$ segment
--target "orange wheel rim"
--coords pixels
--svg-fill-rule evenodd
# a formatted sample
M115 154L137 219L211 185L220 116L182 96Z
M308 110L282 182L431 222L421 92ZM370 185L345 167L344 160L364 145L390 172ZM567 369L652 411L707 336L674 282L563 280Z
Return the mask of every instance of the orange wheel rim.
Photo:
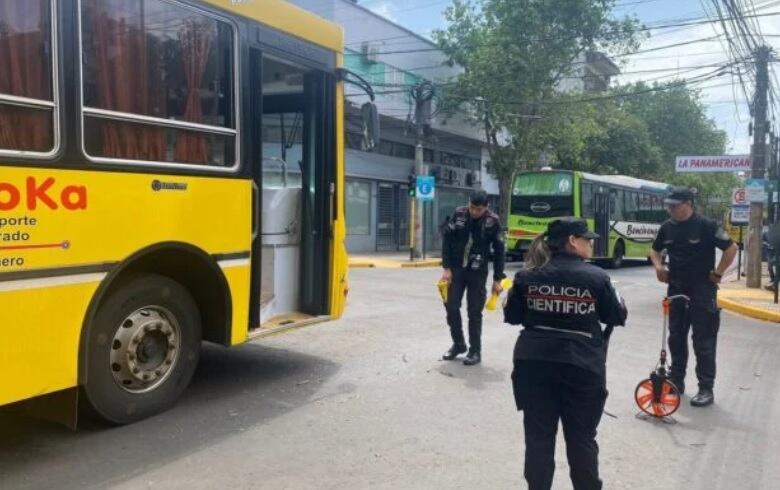
M653 388L653 384L651 379L645 379L638 384L635 390L635 401L642 412L653 417L661 418L669 416L676 412L680 405L680 396L676 387L669 380L664 380L661 389L660 396L656 397Z

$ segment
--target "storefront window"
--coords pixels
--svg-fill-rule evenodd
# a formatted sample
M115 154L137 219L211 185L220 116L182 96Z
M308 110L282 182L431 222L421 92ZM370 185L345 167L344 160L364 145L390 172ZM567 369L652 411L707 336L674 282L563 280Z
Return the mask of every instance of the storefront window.
M347 235L370 235L371 215L371 184L367 182L353 181L347 181L346 186L346 213Z

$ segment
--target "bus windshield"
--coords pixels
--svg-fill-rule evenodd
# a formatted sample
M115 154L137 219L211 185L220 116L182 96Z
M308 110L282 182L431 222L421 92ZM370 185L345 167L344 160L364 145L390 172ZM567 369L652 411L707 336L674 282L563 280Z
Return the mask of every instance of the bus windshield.
M549 217L568 216L572 215L574 210L573 191L573 174L560 172L535 172L522 174L516 177L513 188L512 197L511 214L526 215L537 217Z

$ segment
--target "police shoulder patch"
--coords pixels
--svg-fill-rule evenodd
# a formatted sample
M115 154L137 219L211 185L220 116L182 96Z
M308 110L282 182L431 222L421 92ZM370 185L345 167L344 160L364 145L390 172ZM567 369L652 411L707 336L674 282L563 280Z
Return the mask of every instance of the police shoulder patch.
M468 212L468 208L462 207L458 207L454 212L451 221L451 223L461 226L464 225L467 220Z

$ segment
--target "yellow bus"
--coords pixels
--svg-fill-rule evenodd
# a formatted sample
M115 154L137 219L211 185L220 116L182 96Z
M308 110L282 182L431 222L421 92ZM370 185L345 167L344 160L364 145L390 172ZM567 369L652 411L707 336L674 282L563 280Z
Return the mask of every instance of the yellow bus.
M344 184L342 28L279 0L0 0L0 374L0 405L41 402L86 400L98 415L115 424L132 422L169 408L188 385L196 366L202 340L231 347L260 336L341 316L346 301L347 267L342 189Z

